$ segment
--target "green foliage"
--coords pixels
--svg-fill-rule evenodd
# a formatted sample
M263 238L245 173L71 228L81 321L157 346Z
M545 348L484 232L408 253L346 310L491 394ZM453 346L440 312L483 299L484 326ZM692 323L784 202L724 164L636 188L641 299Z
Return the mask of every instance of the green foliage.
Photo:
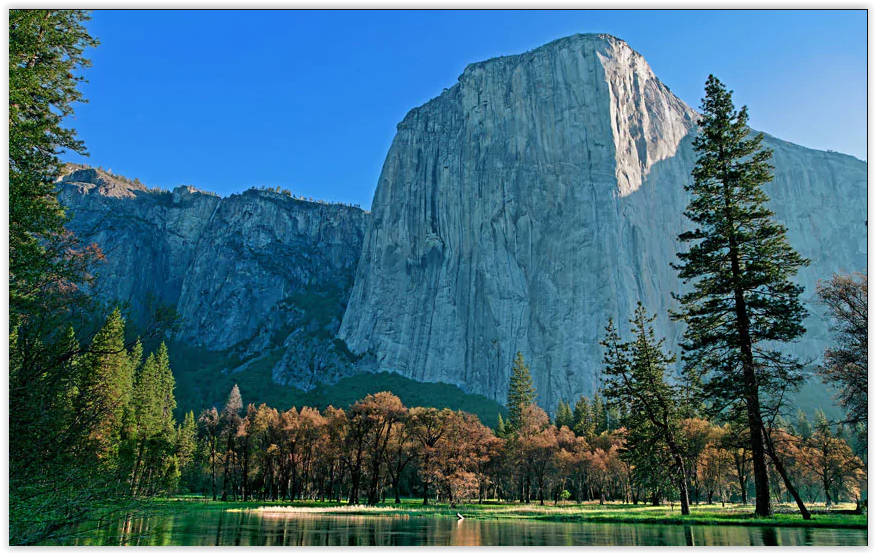
M536 392L529 369L524 360L522 353L518 351L513 362L512 373L509 383L509 387L507 407L509 416L506 425L506 430L515 431L521 428L522 421L522 417L524 410L535 402L536 398Z
M65 215L57 199L54 182L61 171L60 153L67 149L81 153L86 152L83 143L75 138L75 131L65 126L65 119L73 113L73 104L85 101L77 87L84 79L75 72L91 64L83 55L85 48L98 45L83 26L89 15L82 10L9 10L9 162L10 314L15 325L33 311L47 289L58 289L80 281L87 256L81 251L71 250L71 237L64 231Z
M813 431L812 426L806 414L802 409L798 409L795 420L794 427L795 434L804 440L808 440L811 436ZM823 411L820 412L823 416Z
M181 471L180 482L184 483L188 483L192 482L197 471L196 458L198 453L197 426L193 411L189 411L185 414L183 422L176 430L176 453Z
M739 376L745 367L758 366L755 389L784 390L788 384L796 382L798 365L775 351L775 343L792 341L804 333L802 321L806 313L798 298L803 289L789 281L807 262L788 245L783 226L773 221L773 213L766 206L768 199L762 187L771 181L770 150L761 146L762 134L749 138L747 107L734 110L730 92L712 75L707 83L699 134L693 145L699 156L693 172L694 182L686 187L692 198L685 215L695 224L695 230L680 234L679 239L690 245L690 251L679 253L681 264L675 266L684 282L692 285L693 290L678 297L683 309L674 316L686 323L684 358L687 368L705 375L706 396L721 402L744 400L749 394Z
M496 427L496 436L504 439L508 436L508 432L504 421L502 417L501 413L498 414L498 419Z
M177 409L177 417L181 419L186 411L198 413L205 408L224 405L225 397L234 385L238 385L242 396L256 405L264 403L285 411L294 406L310 406L321 410L331 406L346 408L367 395L390 390L409 406L425 406L465 411L477 415L484 424L495 427L500 413L506 413L506 409L493 400L480 395L464 393L458 386L442 383L419 382L390 372L363 373L344 378L333 385L318 384L308 391L289 386L278 385L273 382L272 371L282 352L275 356L268 356L249 365L246 370L235 373L229 371L239 365L241 361L229 352L216 352L176 342L170 344L171 361L177 384L177 397L180 403Z
M117 469L120 440L124 416L130 405L133 379L133 371L124 340L124 323L119 310L114 309L102 329L98 332L82 362L81 384L73 405L76 416L85 420L83 424L87 430L84 447L95 454L95 458L106 471Z
M588 438L596 436L596 426L588 398L581 395L575 405L573 413L573 426L572 428L576 435Z
M128 454L126 474L130 476L132 495L150 495L175 489L180 460L176 456L178 441L174 412L176 405L174 394L174 380L170 366L168 350L162 342L157 351L149 355L145 362L139 367L134 380L131 423L124 437Z
M687 323L682 348L688 383L703 383L703 397L714 412L744 405L751 438L757 513L764 516L771 514L768 476L765 461L763 411L772 417L779 413L787 391L795 389L801 381L801 366L795 359L776 350L778 344L795 340L805 332L802 322L807 313L798 299L803 289L790 280L807 261L794 251L787 242L784 227L773 220L773 213L767 207L768 198L762 187L772 181L771 150L762 147L763 134L750 137L747 108L734 109L731 92L714 76L708 76L698 133L693 146L699 157L692 172L693 183L685 187L692 197L685 213L695 228L680 235L679 240L689 245L689 251L679 253L680 264L674 266L684 283L690 286L689 292L676 296L682 308L672 316Z
M608 412L602 399L598 391L594 393L591 405L591 412L595 429L595 434L598 435L609 429L608 418Z
M174 383L167 348L162 345L143 360L143 346L138 340L129 346L125 341L125 322L119 310L115 308L88 344L81 346L71 328L49 347L44 342L31 343L29 333L20 341L18 332L12 335L12 370L10 376L15 392L24 384L18 380L22 375L37 375L33 370L21 371L36 362L47 370L33 386L13 395L11 405L17 412L9 421L16 438L10 443L10 528L13 544L30 544L69 530L69 526L92 517L116 518L134 504L134 498L174 491L181 469L191 462L193 420L191 416L181 430L189 435L178 435L173 413L175 408ZM25 399L33 399L34 407L28 408Z
M652 325L657 316L649 317L640 302L631 321L634 340L630 343L623 343L611 319L606 328L606 338L601 343L605 349L603 379L604 393L612 405L626 407L623 423L627 430L624 456L641 474L644 468L649 476L670 476L678 483L683 512L688 509L684 460L682 455L679 426L684 412L681 387L669 383L669 369L676 357L663 351L664 339L657 339ZM668 475L663 468L669 468Z
M554 421L554 423L558 428L565 426L572 429L574 425L574 416L571 408L567 402L561 400L558 405Z

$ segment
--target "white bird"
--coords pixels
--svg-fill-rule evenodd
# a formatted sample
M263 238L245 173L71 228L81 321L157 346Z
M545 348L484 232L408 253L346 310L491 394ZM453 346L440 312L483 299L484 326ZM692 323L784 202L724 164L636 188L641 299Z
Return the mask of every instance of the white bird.
M465 518L461 514L457 512L457 514L456 514L459 520L464 520Z

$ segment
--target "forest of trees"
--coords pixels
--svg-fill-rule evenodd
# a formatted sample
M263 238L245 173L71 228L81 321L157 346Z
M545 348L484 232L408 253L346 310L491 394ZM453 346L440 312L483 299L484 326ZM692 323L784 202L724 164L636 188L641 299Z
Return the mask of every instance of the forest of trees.
M509 418L493 431L471 414L443 409L404 406L390 391L369 395L346 410L330 407L322 411L306 407L283 412L265 405L244 405L235 386L222 410L206 409L198 419L198 447L190 465L184 468L179 491L200 493L220 500L313 500L373 504L398 501L403 497L419 497L425 503L440 501L454 504L492 500L521 502L616 501L635 503L679 502L679 479L685 483L692 503L749 502L753 488L751 455L743 425L712 422L694 409L681 408L674 426L673 448L663 446L659 433L648 443L651 425L641 413L606 399L623 396L614 386L592 397L580 397L573 406L561 401L552 420L536 403L528 367L518 354L509 393ZM856 501L865 485L866 438L854 429L831 423L818 411L813 422L800 410L792 422L780 421L773 439L792 481L808 502ZM768 467L775 502L792 500L772 465ZM676 478L676 460L682 461L683 478Z

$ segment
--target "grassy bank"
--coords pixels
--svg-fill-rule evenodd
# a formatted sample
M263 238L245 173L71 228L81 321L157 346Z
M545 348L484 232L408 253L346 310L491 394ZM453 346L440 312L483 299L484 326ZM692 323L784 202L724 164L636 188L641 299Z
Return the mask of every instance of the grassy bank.
M867 516L839 512L853 509L853 504L837 506L833 512L825 513L821 505L812 505L813 515L810 521L803 520L792 505L776 506L777 514L770 518L760 518L753 515L753 507L736 504L720 504L692 506L690 516L681 516L678 505L657 506L608 503L601 505L597 503L547 505L488 502L481 504L465 504L452 509L445 503L423 506L420 499L404 499L401 504L388 503L375 506L352 506L345 504L303 501L288 502L216 502L180 498L155 501L155 508L160 511L192 511L205 510L250 511L266 514L317 514L426 517L455 517L458 512L468 519L498 520L513 519L591 523L631 523L765 526L843 528L867 529Z

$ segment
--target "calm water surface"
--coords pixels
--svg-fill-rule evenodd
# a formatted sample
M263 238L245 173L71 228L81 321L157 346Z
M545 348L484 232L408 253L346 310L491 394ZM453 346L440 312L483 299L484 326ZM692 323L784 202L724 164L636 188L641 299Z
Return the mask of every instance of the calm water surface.
M207 511L200 513L188 513L158 516L130 521L127 525L90 532L83 536L68 540L66 544L91 545L331 545L529 545L535 546L554 545L867 545L867 530L722 526L576 523L523 520L456 520L449 518L406 516L363 516L287 513Z

